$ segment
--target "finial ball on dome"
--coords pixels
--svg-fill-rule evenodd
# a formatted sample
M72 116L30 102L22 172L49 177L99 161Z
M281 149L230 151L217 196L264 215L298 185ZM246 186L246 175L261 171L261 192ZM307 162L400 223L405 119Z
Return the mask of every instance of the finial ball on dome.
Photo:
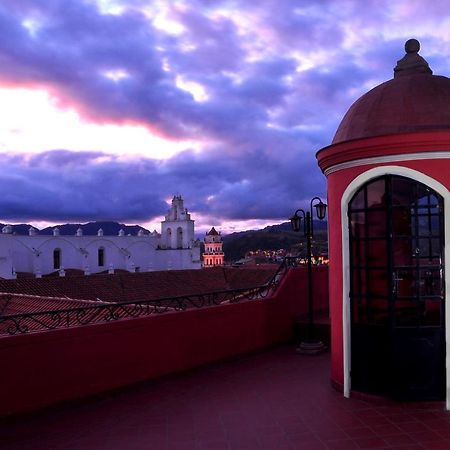
M418 53L420 49L420 44L418 40L416 39L409 39L405 44L405 49L406 53Z

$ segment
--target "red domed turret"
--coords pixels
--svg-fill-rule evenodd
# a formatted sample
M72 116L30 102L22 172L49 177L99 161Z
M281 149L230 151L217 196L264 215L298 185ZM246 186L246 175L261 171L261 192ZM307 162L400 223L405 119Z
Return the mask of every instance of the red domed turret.
M450 289L444 289L450 282L450 246L445 245L450 239L450 78L433 75L427 63L418 53L420 46L417 40L409 40L405 46L406 54L394 68L394 78L372 89L353 104L343 119L331 144L318 152L317 156L320 167L327 177L328 190L329 256L329 292L331 327L331 376L333 384L349 396L352 391L412 400L445 399L450 410L450 368L444 364L450 359L450 346L445 344L445 335L450 328Z

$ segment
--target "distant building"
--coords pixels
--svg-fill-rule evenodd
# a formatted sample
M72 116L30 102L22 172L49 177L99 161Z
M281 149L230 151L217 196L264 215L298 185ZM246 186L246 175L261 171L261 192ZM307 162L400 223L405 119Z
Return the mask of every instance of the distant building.
M10 279L22 273L33 274L37 277L58 271L60 276L64 276L66 268L80 270L87 274L105 272L113 273L117 269L136 272L177 269L201 269L200 242L194 239L194 223L186 209L181 196L174 196L171 206L161 224L161 234L155 231L148 234L141 230L135 236L127 235L121 229L117 236L104 236L103 229L99 229L96 236L84 236L80 227L74 236L60 235L59 228L54 228L53 236L41 235L35 228L31 227L27 236L13 234L11 225L4 226L0 237L0 277Z
M205 250L202 256L203 258L203 267L209 267L220 266L224 265L224 261L223 242L220 233L216 231L214 227L210 231L206 233L204 240Z

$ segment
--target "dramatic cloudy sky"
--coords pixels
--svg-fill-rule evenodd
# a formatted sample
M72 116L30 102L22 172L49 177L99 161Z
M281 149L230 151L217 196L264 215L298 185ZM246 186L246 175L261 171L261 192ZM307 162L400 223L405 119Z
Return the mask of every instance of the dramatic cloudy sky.
M0 0L0 222L30 222L37 225L70 221L116 220L156 227L173 194L182 194L200 232L213 225L226 232L280 222L315 195L326 196L325 178L316 166L315 152L330 143L342 116L354 100L376 84L392 77L392 68L403 55L404 40L414 36L422 42L422 53L436 74L450 75L450 12L447 1L329 0Z

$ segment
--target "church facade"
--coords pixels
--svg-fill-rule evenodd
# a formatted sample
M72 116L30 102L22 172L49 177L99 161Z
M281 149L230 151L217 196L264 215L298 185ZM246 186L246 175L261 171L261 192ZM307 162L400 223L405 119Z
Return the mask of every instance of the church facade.
M136 235L126 235L121 229L117 236L105 236L101 228L95 236L84 236L80 228L74 236L60 235L59 228L54 228L52 236L42 235L34 228L29 229L28 235L17 235L12 233L12 228L9 224L3 228L0 237L0 277L8 279L16 278L18 274L25 273L40 277L57 271L63 277L67 269L81 270L85 275L104 272L114 273L115 270L125 270L131 272L140 272L162 270L201 269L200 242L194 238L194 223L185 207L181 196L174 196L170 208L161 224L161 232L146 233L142 230Z

